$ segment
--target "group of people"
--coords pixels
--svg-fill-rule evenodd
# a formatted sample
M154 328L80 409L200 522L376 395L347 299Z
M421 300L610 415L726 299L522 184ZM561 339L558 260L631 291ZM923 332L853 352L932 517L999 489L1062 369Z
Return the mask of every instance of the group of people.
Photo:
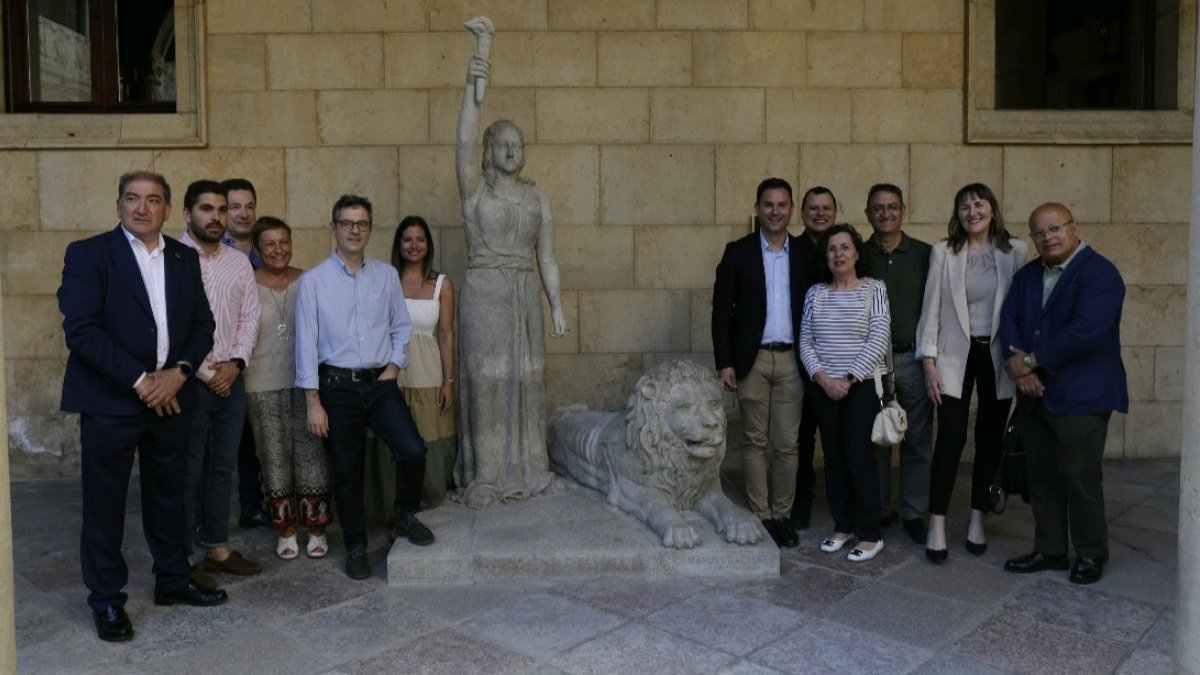
M362 458L367 426L388 446L394 460L395 514L391 534L421 546L434 542L434 534L415 517L422 503L432 506L444 499L453 471L454 291L450 280L432 269L433 243L428 223L416 216L405 219L395 233L392 265L364 255L372 228L372 206L367 198L346 194L334 205L330 227L336 245L330 257L307 274L292 265L292 231L285 221L271 216L252 218L256 194L249 180L197 181L188 186L183 203L184 232L178 240L162 235L171 210L171 188L163 176L139 170L120 177L115 230L68 245L58 299L69 353L61 408L81 414L83 513L81 564L99 637L113 642L131 639L134 629L124 609L128 571L122 552L125 503L135 453L139 461L143 527L154 562L155 604L217 605L228 600L213 574L255 575L263 566L229 547L230 499L244 425L248 420L259 460L269 522L277 531L276 555L287 561L300 555L297 526L307 527L306 555L320 559L331 550L325 532L334 495L347 551L346 573L356 579L370 577L362 496ZM250 209L249 249L226 232L233 200ZM437 465L426 471L427 444Z
M931 245L904 234L905 199L900 187L883 182L870 187L864 211L872 232L865 242L852 225L835 223L838 205L832 191L820 186L807 190L799 206L805 230L798 237L787 232L794 208L791 185L779 178L767 178L756 190L756 231L727 245L717 269L713 293L712 334L716 367L726 390L736 392L742 421L741 456L748 505L780 548L798 546L797 530L809 527L815 480L813 463L815 431L819 428L833 530L819 547L830 554L849 547L848 560L862 563L883 550L882 532L894 518L935 564L948 560L946 517L967 436L972 389L976 392L975 451L965 549L977 557L987 550L984 516L993 508L989 491L1001 458L1001 440L1016 396L1015 424L1028 461L1028 481L1035 523L1034 551L1004 563L1012 573L1070 569L1070 582L1098 582L1108 558L1101 464L1110 413L1128 411L1126 376L1120 354L1119 327L1125 287L1115 266L1080 238L1080 226L1065 205L1047 202L1029 216L1029 236L1038 257L1028 263L1028 245L1007 231L996 194L980 182L966 185L954 196L945 239ZM872 422L890 393L906 413L908 426L899 455L899 514L891 511L891 447L872 444ZM1074 544L1076 561L1069 564L1068 544Z

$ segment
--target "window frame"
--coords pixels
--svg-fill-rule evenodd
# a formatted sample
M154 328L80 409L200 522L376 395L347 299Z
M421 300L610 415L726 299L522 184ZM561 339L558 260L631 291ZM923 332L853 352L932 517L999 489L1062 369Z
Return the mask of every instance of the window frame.
M0 149L85 148L207 147L207 123L205 111L205 0L174 0L176 72L176 99L172 113L126 103L119 109L83 112L77 108L60 112L0 112ZM7 15L11 4L25 0L1 0L0 11ZM7 61L7 49L0 49L0 61Z
M995 5L998 0L969 0L967 20L966 142L996 144L1019 143L1078 144L1191 143L1197 24L1197 0L1179 0L1179 29L1177 77L1177 109L1152 111L1140 110L995 110Z

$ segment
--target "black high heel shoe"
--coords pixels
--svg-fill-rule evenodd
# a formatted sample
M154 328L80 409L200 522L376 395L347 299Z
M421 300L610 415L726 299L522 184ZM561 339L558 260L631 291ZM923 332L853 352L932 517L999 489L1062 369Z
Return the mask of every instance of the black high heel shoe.
M969 540L965 540L965 549L971 554L975 556L981 556L987 551L987 543L976 543Z
M940 564L946 561L948 557L948 549L942 549L938 550L927 548L926 547L925 552L927 559L936 564Z

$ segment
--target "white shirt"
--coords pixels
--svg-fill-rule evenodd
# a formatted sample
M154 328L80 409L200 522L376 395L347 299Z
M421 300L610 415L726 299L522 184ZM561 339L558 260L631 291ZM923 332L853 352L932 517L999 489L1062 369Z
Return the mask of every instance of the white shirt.
M766 289L766 317L762 340L762 344L777 343L794 343L791 306L789 244L789 240L785 237L783 245L778 252L772 249L764 236L760 232Z
M153 251L149 250L145 244L122 226L122 230L130 244L148 295L154 320L156 325L157 348L156 353L156 368L160 369L165 365L169 349L169 341L165 292L165 276L163 255L165 244L163 236L159 232L157 245ZM134 385L136 387L144 377L144 372Z

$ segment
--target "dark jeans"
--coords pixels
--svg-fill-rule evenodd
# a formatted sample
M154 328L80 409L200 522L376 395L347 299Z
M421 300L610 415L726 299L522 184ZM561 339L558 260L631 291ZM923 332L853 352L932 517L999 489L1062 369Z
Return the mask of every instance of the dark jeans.
M798 465L795 497L793 503L793 513L810 512L813 501L816 481L816 474L814 468L816 437L818 426L811 396L806 395L803 400L798 442Z
M237 463L238 479L239 511L242 516L255 516L263 513L262 503L263 497L261 483L261 466L257 456L255 442L249 421L247 418L239 446Z
M114 416L87 414L81 416L81 443L82 526L80 540L80 555L83 580L90 592L88 602L95 610L110 606L124 607L127 597L123 590L128 580L128 568L122 553L127 493L135 452L140 466L141 516L146 542L153 558L157 590L173 591L186 584L189 572L185 551L186 535L183 490L186 473L190 412L160 417L147 410L136 416Z
M320 400L327 414L330 430L323 443L330 459L336 508L342 526L344 543L348 552L364 551L368 542L363 497L363 459L367 427L388 446L396 467L395 475L396 493L393 514L401 515L418 510L423 482L426 448L395 380L354 382L344 377L321 375L319 389Z
M1074 415L1053 415L1047 411L1040 400L1032 410L1021 410L1018 415L1018 429L1026 456L1032 510L1035 521L1034 550L1047 555L1067 554L1068 550L1068 530L1077 555L1095 558L1108 554L1107 530L1103 492L1102 460L1110 413Z
M873 382L859 382L852 385L844 398L833 401L816 382L809 381L808 396L812 398L820 429L825 461L826 492L836 532L855 532L861 540L868 542L880 541L880 497L873 445L870 438L873 419L880 409L880 401L876 395Z
M938 428L932 463L930 489L930 514L945 516L951 499L962 451L965 445L972 387L976 387L977 405L975 425L975 457L972 473L971 508L986 512L991 508L988 491L999 465L1002 449L1001 441L1012 399L997 399L994 367L988 344L972 339L961 390L962 398L956 398L944 395L938 411Z
M239 375L233 384L229 396L218 396L201 383L196 384L197 398L193 415L187 465L187 482L184 497L188 523L199 524L199 544L206 548L228 545L229 522L233 475L237 461L237 453L246 416L246 404L243 378ZM188 536L188 555L194 552L192 537ZM193 508L199 513L199 517L192 513Z

